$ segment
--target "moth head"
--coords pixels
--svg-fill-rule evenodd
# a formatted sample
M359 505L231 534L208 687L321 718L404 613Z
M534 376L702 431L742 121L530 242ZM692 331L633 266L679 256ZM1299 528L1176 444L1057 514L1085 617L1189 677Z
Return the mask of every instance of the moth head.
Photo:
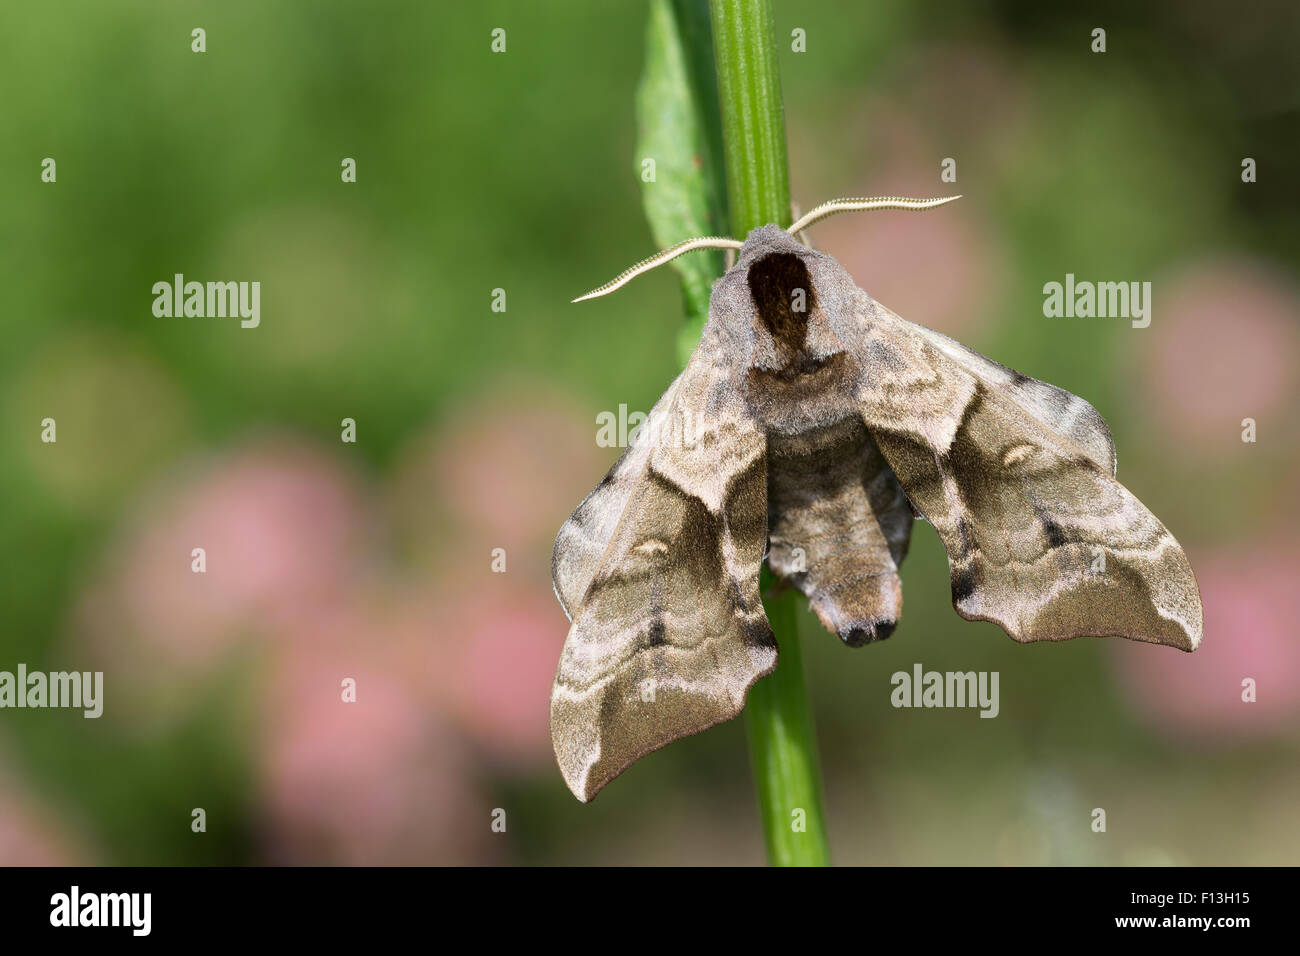
M741 250L741 260L755 238L768 242L774 239L773 232L796 237L813 224L829 216L842 212L881 209L928 210L962 197L961 195L923 199L900 197L846 198L832 200L816 207L784 230L776 226L766 226L752 232L747 242L725 237L701 237L684 240L626 269L611 281L571 301L578 302L610 294L640 275L669 262L681 255L699 249L716 249Z

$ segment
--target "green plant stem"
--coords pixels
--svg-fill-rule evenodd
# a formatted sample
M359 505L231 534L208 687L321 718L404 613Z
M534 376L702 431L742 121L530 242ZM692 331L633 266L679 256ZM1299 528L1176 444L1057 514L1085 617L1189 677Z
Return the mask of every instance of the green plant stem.
M769 863L779 866L824 866L830 862L821 797L821 777L802 661L797 624L797 592L790 591L777 595L766 594L764 607L779 644L778 668L751 688L745 711L746 726ZM771 585L770 573L764 568L764 585Z
M752 229L767 224L789 225L791 211L785 128L770 0L711 0L713 36L723 130L723 151L732 233L741 239Z
M723 150L731 231L737 238L764 224L789 225L791 212L785 128L770 0L709 0L723 133ZM769 858L772 865L827 865L829 859L821 797L821 778L799 644L796 592L771 594L772 579L764 567L764 606L780 648L777 670L751 688L745 712L753 769Z

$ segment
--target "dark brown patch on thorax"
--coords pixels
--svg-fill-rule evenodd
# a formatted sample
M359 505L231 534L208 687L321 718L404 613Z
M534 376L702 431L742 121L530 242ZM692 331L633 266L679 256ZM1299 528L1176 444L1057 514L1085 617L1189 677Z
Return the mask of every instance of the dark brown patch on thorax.
M747 280L760 325L771 337L781 369L787 374L799 374L815 370L821 363L805 353L809 317L817 305L807 267L799 256L788 253L772 253L755 262L747 272Z

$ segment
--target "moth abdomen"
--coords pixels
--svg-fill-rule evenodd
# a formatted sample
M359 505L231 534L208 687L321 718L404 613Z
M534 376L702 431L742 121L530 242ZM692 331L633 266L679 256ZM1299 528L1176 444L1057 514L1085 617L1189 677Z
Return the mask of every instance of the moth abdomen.
M795 434L768 433L768 503L770 544L769 565L774 573L806 595L824 626L851 647L888 637L900 618L902 597L898 566L906 550L912 520L906 499L861 419L855 416Z
M874 642L886 639L894 632L897 626L897 621L886 620L877 622L871 622L864 625L853 625L841 630L838 635L845 644L850 647L861 647Z

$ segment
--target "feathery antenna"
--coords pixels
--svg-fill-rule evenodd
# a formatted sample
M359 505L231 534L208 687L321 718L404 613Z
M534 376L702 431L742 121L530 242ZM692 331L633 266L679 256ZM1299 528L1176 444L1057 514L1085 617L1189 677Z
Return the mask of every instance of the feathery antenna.
M787 231L795 235L817 222L832 215L843 212L883 209L928 210L961 198L961 194L952 196L923 199L904 197L846 198L832 200L815 207L790 226Z
M686 240L664 250L636 264L619 274L616 278L584 295L574 299L574 303L606 295L620 288L637 276L669 262L682 254L699 249L739 249L743 247L743 242L734 239L719 237L701 237Z

